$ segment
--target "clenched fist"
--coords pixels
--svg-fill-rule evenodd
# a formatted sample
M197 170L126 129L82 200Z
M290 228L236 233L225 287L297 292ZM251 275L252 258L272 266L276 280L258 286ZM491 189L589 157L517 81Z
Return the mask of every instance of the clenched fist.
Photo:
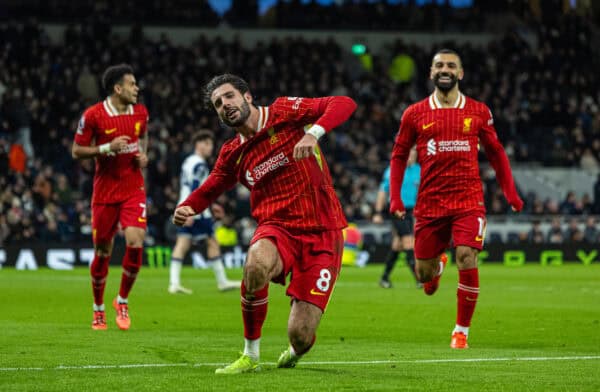
M191 207L187 206L181 206L183 207L179 207L174 211L173 222L174 224L178 226L184 226L189 217L193 217L196 213Z

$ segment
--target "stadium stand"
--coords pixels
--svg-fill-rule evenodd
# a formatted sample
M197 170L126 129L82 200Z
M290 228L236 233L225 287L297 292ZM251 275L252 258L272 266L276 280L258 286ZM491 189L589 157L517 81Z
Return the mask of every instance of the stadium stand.
M83 108L101 98L98 76L107 65L123 61L133 64L142 89L143 100L151 112L149 163L147 171L149 232L150 241L165 242L169 217L177 202L179 166L189 150L187 135L200 126L218 130L219 143L231 136L201 104L201 86L213 75L226 70L246 77L259 104L266 104L280 92L298 96L349 94L361 104L347 125L333 134L322 145L330 161L336 189L350 221L370 220L380 176L384 170L403 109L430 90L427 75L432 48L398 40L363 61L331 38L311 40L295 37L276 38L245 48L237 39L227 40L199 35L189 47L173 44L167 35L149 40L140 25L132 25L127 35L112 34L112 23L126 22L117 18L141 2L83 1L76 7L50 7L43 13L46 22L81 20L77 25L66 23L60 43L50 39L47 25L32 17L19 24L13 18L0 26L0 244L37 240L76 241L90 236L89 200L92 186L93 162L72 160L70 150L73 134ZM548 11L550 1L537 8L521 2L475 2L475 11L495 7L505 26L486 47L460 42L446 42L460 52L469 75L461 86L465 93L486 102L492 109L499 135L513 163L521 167L583 168L595 177L600 169L600 110L599 81L598 30L587 10ZM239 26L239 15L257 14L250 27L310 27L299 20L311 20L317 27L370 29L375 22L382 30L428 31L490 31L484 19L468 17L460 10L436 5L388 9L385 3L329 7L279 2L276 8L261 15L236 0L232 10L220 18L205 2L188 2L190 8L165 7L168 2L156 1L143 7L147 22L170 24L187 14L185 22L204 27ZM585 241L598 242L597 221L588 221L584 227L584 216L600 213L600 175L595 181L592 193L564 198L565 192L525 190L525 212L539 217L545 240L550 241L550 216L560 216L563 241L578 241L582 236L566 233L568 216L575 214ZM483 159L482 170L488 213L502 218L511 213L489 167ZM238 218L248 215L248 203L243 191L233 190L220 201ZM393 60L401 55L416 70L399 79L389 71ZM521 242L528 237L528 230L494 234L493 241ZM40 2L11 2L4 15L31 15L27 7Z

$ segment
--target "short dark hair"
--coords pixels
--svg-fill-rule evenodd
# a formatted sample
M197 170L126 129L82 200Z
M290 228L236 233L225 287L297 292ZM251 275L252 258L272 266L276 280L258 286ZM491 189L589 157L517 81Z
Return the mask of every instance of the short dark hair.
M215 140L214 134L211 130L205 129L201 129L192 135L192 143L194 146L199 142L210 139L214 142Z
M446 48L442 48L435 52L432 58L432 59L435 58L436 55L441 54L451 54L457 56L460 62L461 67L462 65L462 59L458 52L452 49Z
M123 76L127 74L134 74L132 66L128 64L123 63L108 67L103 74L102 79L102 85L104 90L107 95L113 94L114 90L114 85L117 84L122 83Z
M222 85L229 83L243 95L250 90L247 82L239 76L231 74L223 74L214 77L208 82L204 88L204 95L203 99L205 107L209 109L213 108L211 98L213 91Z

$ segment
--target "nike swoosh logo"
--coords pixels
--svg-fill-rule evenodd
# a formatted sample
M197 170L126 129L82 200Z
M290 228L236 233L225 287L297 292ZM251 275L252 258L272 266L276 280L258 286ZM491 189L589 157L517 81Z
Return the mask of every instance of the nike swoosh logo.
M138 222L141 223L145 223L146 221L146 219L141 217L138 217Z
M239 164L243 156L243 153L241 153L236 162L236 165Z
M318 291L317 291L313 288L312 290L311 288L310 294L320 296L325 296L326 294L326 293Z
M111 129L107 129L105 130L105 134L111 134L115 132L116 132L117 128L113 128Z
M479 242L483 241L483 238L481 236L477 236L476 235L475 240Z
M435 121L427 124L423 124L422 126L422 129L425 130L431 127L435 124Z
M466 300L472 302L476 302L477 300L478 299L474 299L467 296L468 297L465 297Z

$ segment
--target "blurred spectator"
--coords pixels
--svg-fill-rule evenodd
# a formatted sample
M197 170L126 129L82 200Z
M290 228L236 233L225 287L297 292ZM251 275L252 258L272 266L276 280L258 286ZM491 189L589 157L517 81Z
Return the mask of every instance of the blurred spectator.
M553 215L556 215L560 213L558 201L553 199L549 198L545 200L544 205L544 209L545 213Z
M585 193L582 197L580 201L577 203L582 207L580 207L583 214L589 214L593 213L593 202L589 194Z
M411 83L417 71L415 61L406 49L405 45L401 41L397 41L393 49L394 56L391 61L388 71L389 78L396 83Z
M579 222L577 218L570 218L568 226L565 232L564 238L569 242L582 242L584 238L583 232L579 229Z
M559 211L561 214L570 215L578 213L578 209L576 197L575 193L572 191L568 191L567 195L561 204L560 203ZM580 210L579 213L581 213Z
M547 234L547 242L553 244L562 244L565 238L562 231L561 222L560 218L552 218L551 226Z
M532 223L532 227L528 234L527 240L529 243L536 244L540 244L545 242L544 234L541 229L541 222L538 220L534 220Z
M6 218L1 209L0 212L0 246L5 246L6 244L5 240L9 237L10 233L10 229L6 221Z
M597 173L600 166L597 159L593 154L591 148L585 148L582 155L580 159L580 164L581 168L591 173Z
M21 88L14 88L8 99L3 102L3 116L7 121L9 125L9 129L14 133L13 138L14 143L21 145L27 157L28 162L31 162L34 158L34 151L31 139L31 115L22 95Z
M73 200L72 190L68 181L67 177L63 174L58 174L56 177L56 187L53 199L56 201L61 208L68 208L72 206Z
M36 177L32 188L34 199L38 208L43 208L50 199L52 194L52 185L50 181L46 177L43 173L39 173Z
M10 148L8 156L9 160L9 168L13 171L19 173L24 173L26 169L27 165L27 156L22 146L17 143L15 143L10 146Z
M598 243L599 239L599 232L597 226L595 217L589 216L586 220L584 231L584 242L592 244Z
M596 181L594 185L594 195L592 211L596 214L600 214L600 174L598 174Z
M0 138L0 176L4 176L8 175L9 169L9 154L10 144L6 141L4 139Z
M96 76L91 73L88 64L84 65L80 74L77 80L77 89L81 97L85 102L83 105L86 106L99 100L99 93L98 82Z

